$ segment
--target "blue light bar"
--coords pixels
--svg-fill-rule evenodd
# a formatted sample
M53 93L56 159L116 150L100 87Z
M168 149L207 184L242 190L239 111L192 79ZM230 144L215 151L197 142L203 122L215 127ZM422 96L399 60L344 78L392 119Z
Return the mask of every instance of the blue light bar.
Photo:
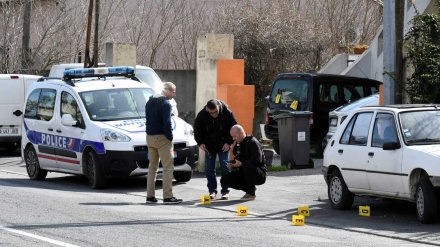
M98 77L119 76L129 76L134 75L134 67L126 66L120 66L118 67L113 67L91 68L87 68L73 69L65 70L64 73L64 78L65 80L77 78L94 77Z

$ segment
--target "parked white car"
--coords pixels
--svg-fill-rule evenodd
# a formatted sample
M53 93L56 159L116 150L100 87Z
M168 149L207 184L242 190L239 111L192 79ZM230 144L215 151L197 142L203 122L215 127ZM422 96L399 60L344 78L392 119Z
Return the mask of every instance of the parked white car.
M323 172L324 178L328 185L328 195L331 206L336 209L350 209L355 195L366 195L407 200L415 202L419 221L423 223L432 223L437 220L440 183L440 133L438 129L440 125L440 108L435 105L395 105L391 106L370 106L357 109L351 113L338 129L325 150L323 164Z
M363 106L368 106L379 105L379 94L374 94L357 100L339 107L329 113L329 129L327 134L322 143L323 149L326 147L330 140L333 136L337 129L351 112L356 109Z
M58 172L82 175L88 178L89 186L94 189L105 188L110 178L145 175L148 173L149 161L145 129L146 124L145 113L145 105L151 95L155 94L154 90L147 84L142 82L134 76L134 67L111 67L109 68L83 69L73 69L64 71L63 79L44 78L44 81L32 84L27 95L22 130L22 155L25 162L28 175L32 180L44 180L48 172ZM179 182L186 182L190 180L198 159L198 147L194 139L192 126L176 116L172 116L173 139L174 149L174 178ZM158 173L162 172L161 166Z

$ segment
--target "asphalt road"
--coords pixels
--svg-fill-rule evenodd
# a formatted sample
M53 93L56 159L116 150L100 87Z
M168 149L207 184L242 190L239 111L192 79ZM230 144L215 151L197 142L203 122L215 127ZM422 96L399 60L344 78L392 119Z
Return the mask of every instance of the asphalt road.
M173 189L175 196L185 200L181 205L145 205L146 177L116 180L105 190L92 190L88 188L86 180L82 177L56 173L50 173L45 181L33 181L28 179L24 165L17 153L0 152L0 245L9 246L153 246L207 246L290 246L294 245L305 246L393 246L400 245L407 246L440 245L439 224L423 225L418 223L413 203L364 197L356 197L352 210L338 211L331 209L328 202L326 185L321 174L322 159L315 159L315 169L293 170L269 173L266 184L257 187L257 200L246 202L237 200L245 193L232 189L229 201L215 201L209 205L201 204L201 196L206 194L206 180L203 174L195 173L192 180L187 183L174 183ZM306 217L304 226L292 226L292 215L296 215L299 206L309 206L310 216ZM371 206L371 217L359 216L358 207L362 205ZM244 217L237 216L238 206L248 206L248 216ZM161 181L158 179L156 196L161 199ZM274 154L274 165L280 157Z

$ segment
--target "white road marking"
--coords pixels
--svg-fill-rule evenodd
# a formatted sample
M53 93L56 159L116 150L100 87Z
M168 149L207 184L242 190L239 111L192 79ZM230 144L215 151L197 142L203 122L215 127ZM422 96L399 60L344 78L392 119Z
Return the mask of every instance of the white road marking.
M25 173L24 173L12 171L1 169L0 170L2 172L13 174L25 176L29 176Z
M79 246L66 243L52 239L44 237L29 233L18 230L13 229L6 227L0 226L0 230L3 230L18 234L33 238L43 241L51 243L59 246L72 247L79 247Z

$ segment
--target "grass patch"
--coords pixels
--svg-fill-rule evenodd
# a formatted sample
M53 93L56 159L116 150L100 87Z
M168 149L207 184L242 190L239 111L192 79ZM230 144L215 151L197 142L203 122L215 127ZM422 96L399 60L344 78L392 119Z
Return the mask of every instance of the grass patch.
M272 167L268 167L268 171L271 172L275 172L284 171L288 170L287 166L270 166Z

